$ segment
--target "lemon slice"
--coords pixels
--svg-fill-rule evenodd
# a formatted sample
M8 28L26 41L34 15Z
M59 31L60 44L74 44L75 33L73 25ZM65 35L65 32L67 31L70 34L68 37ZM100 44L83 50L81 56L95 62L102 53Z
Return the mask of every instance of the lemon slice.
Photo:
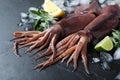
M60 17L64 15L66 13L61 9L54 3L50 0L45 0L45 1L43 5L43 9L48 12L48 13L54 17Z
M97 44L96 45L94 48L95 50L100 51L109 51L113 49L113 43L110 37L108 36L107 36L103 39Z

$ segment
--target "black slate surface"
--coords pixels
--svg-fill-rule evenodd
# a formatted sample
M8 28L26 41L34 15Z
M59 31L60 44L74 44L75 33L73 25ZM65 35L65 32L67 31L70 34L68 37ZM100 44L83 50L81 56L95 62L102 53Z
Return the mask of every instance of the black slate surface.
M114 62L110 64L112 68L112 70L110 71L105 71L101 68L100 64L95 64L89 63L90 70L92 74L88 76L84 70L83 64L82 64L80 59L78 69L76 72L72 72L72 66L71 64L69 68L66 68L66 64L64 63L62 64L58 62L58 63L42 71L41 72L37 70L35 72L33 69L34 66L40 62L42 61L35 61L34 58L36 57L30 57L30 53L29 55L25 55L21 57L16 56L13 52L12 47L13 49L13 42L8 41L13 38L13 37L12 33L18 30L22 30L22 28L17 26L18 23L20 19L20 12L25 12L27 11L29 7L33 6L34 7L38 7L42 2L43 4L43 0L0 0L0 80L113 80L120 70L119 68L120 64ZM21 53L25 52L24 51L24 49L19 52Z

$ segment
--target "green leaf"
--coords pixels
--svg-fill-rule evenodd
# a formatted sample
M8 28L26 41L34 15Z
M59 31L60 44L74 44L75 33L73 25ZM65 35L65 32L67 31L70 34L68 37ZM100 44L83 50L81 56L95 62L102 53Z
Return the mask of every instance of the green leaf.
M49 13L41 9L42 10L38 10L38 12L39 12L41 16L48 16L49 14Z
M40 20L38 19L37 18L34 22L34 28L36 29L38 25Z
M112 40L115 46L116 47L120 47L120 31L118 30L113 30L112 35Z
M43 31L43 26L40 24L38 28L39 31Z
M50 14L42 9L41 9L37 11L33 10L30 10L31 13L36 15L40 18L34 21L34 28L38 30L43 30L48 28L51 21L52 23L54 20L54 23L56 18L53 18L53 16L49 15ZM42 23L39 23L40 22Z
M118 36L119 35L115 33L117 32L113 32L112 34L115 39L119 39Z
M39 16L40 15L38 11L34 10L30 10L31 13Z

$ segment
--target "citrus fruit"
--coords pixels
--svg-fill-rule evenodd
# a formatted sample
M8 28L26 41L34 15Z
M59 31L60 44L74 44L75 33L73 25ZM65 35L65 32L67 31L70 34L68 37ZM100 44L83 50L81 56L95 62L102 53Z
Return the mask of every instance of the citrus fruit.
M113 46L113 43L110 37L108 36L107 36L98 43L96 45L94 48L96 51L108 51L112 50Z
M44 4L43 5L43 9L48 12L48 13L54 17L60 17L64 15L66 13L54 3L50 0L45 0Z

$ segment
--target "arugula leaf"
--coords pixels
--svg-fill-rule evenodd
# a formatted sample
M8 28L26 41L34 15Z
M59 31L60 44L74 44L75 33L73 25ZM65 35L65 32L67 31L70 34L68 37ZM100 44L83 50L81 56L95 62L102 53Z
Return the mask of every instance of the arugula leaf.
M120 31L118 30L113 30L112 35L112 40L115 46L116 47L120 47Z
M48 28L50 24L50 23L55 22L56 22L55 19L57 19L52 17L54 16L48 15L50 14L42 9L41 9L37 11L35 10L30 10L30 12L38 17L34 22L34 28L41 31L42 30L44 30Z

